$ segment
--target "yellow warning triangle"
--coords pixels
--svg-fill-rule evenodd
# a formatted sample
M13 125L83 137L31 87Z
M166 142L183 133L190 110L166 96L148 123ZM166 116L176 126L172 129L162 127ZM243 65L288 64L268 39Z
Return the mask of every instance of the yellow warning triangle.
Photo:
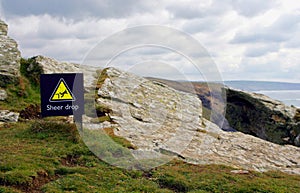
M75 98L73 94L66 83L63 78L61 78L51 96L50 101L51 102L56 102L71 101L75 101Z

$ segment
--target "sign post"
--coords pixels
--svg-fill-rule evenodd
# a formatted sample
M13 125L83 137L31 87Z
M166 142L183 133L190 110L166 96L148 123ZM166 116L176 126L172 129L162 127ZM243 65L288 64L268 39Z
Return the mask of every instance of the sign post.
M84 113L84 98L83 77L83 73L62 73L60 74L41 74L40 79L41 104L42 117L55 116L61 116L74 115L74 120L78 121L78 122L82 123L82 116Z

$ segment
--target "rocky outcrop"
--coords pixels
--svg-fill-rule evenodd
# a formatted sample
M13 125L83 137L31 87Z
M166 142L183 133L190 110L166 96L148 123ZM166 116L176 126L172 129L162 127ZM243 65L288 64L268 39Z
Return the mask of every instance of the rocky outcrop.
M177 152L187 146L192 138L192 133L197 130L202 123L202 108L201 101L194 95L177 91L163 84L157 82L153 82L137 76L111 68L107 68L101 72L100 77L108 77L98 84L102 87L98 91L99 98L97 100L98 105L110 110L109 115L113 122L119 123L120 128L116 133L132 141L141 148L150 148L154 150L158 150L162 148L166 148L173 152Z
M300 115L298 108L287 106L279 101L274 100L264 95L237 90L229 88L227 90L227 108L226 117L232 127L244 133L253 135L265 140L280 144L290 144L299 146L300 130L300 120L296 118L299 113Z
M104 111L103 115L109 116L114 127L115 134L124 138L131 142L137 148L130 151L135 159L141 159L145 163L153 162L155 158L165 156L176 157L190 163L201 164L223 164L242 169L261 171L274 170L278 170L290 173L300 174L300 148L288 145L282 146L239 132L227 132L223 131L216 125L204 119L201 113L201 101L194 95L177 91L163 84L153 81L146 80L140 77L111 68L103 70L99 79L97 106ZM119 154L111 154L117 158Z
M19 113L12 112L7 110L0 110L0 122L17 122L19 117Z
M4 22L0 20L0 87L5 87L8 85L6 84L14 83L16 82L19 76L20 61L21 55L20 57L20 52L17 47L18 47L16 41L7 36L7 26Z
M182 154L188 162L199 164L219 164L228 165L234 167L263 172L271 170L277 170L289 173L300 174L300 148L298 147L287 145L284 146L265 141L256 137L239 132L226 132L218 129L217 125L210 124L210 126L195 134L195 136L193 140Z
M23 73L27 74L28 76L36 82L38 82L40 74L65 73L84 73L84 83L86 89L94 87L97 73L98 68L95 67L76 64L74 63L60 62L51 58L39 55L34 57L30 58L22 64L23 66Z

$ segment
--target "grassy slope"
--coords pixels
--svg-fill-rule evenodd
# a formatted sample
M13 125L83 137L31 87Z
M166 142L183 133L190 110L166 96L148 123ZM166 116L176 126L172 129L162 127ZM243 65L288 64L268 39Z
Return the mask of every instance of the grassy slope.
M206 165L199 166L188 164L178 161L174 161L168 164L149 171L129 171L113 167L101 161L91 153L85 145L80 140L75 126L71 124L52 122L54 121L40 121L38 122L27 122L12 124L5 124L0 127L0 134L2 139L0 143L0 192L32 192L36 191L55 192L140 192L233 192L299 192L300 188L300 176L289 175L278 172L259 173L251 172L248 174L234 174L230 173L232 168L216 165Z
M175 160L168 164L149 171L129 171L111 166L103 162L93 155L89 150L82 142L74 125L61 122L57 122L56 118L52 119L36 121L30 121L0 125L0 193L3 192L296 192L300 192L300 176L289 175L278 172L259 173L251 172L248 174L234 174L230 173L232 168L216 165L205 165L199 166L188 164ZM39 93L38 88L30 85L28 79L23 77L20 85L8 87L8 91L9 97L7 101L0 103L0 108L18 111L25 108L29 104L39 104ZM111 130L107 130L108 134L117 142L126 147L132 148L128 142L114 135Z

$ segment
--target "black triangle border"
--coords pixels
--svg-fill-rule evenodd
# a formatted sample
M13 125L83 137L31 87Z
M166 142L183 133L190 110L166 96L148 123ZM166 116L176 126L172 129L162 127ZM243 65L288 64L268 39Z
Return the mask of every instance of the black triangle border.
M65 102L72 101L76 101L76 98L71 90L68 86L68 85L63 78L59 78L61 79L59 80L57 85L54 90L50 98L49 97L49 102ZM65 85L68 91L71 95L73 99L71 100L72 99L58 100L52 100L53 97L59 86L62 81Z

